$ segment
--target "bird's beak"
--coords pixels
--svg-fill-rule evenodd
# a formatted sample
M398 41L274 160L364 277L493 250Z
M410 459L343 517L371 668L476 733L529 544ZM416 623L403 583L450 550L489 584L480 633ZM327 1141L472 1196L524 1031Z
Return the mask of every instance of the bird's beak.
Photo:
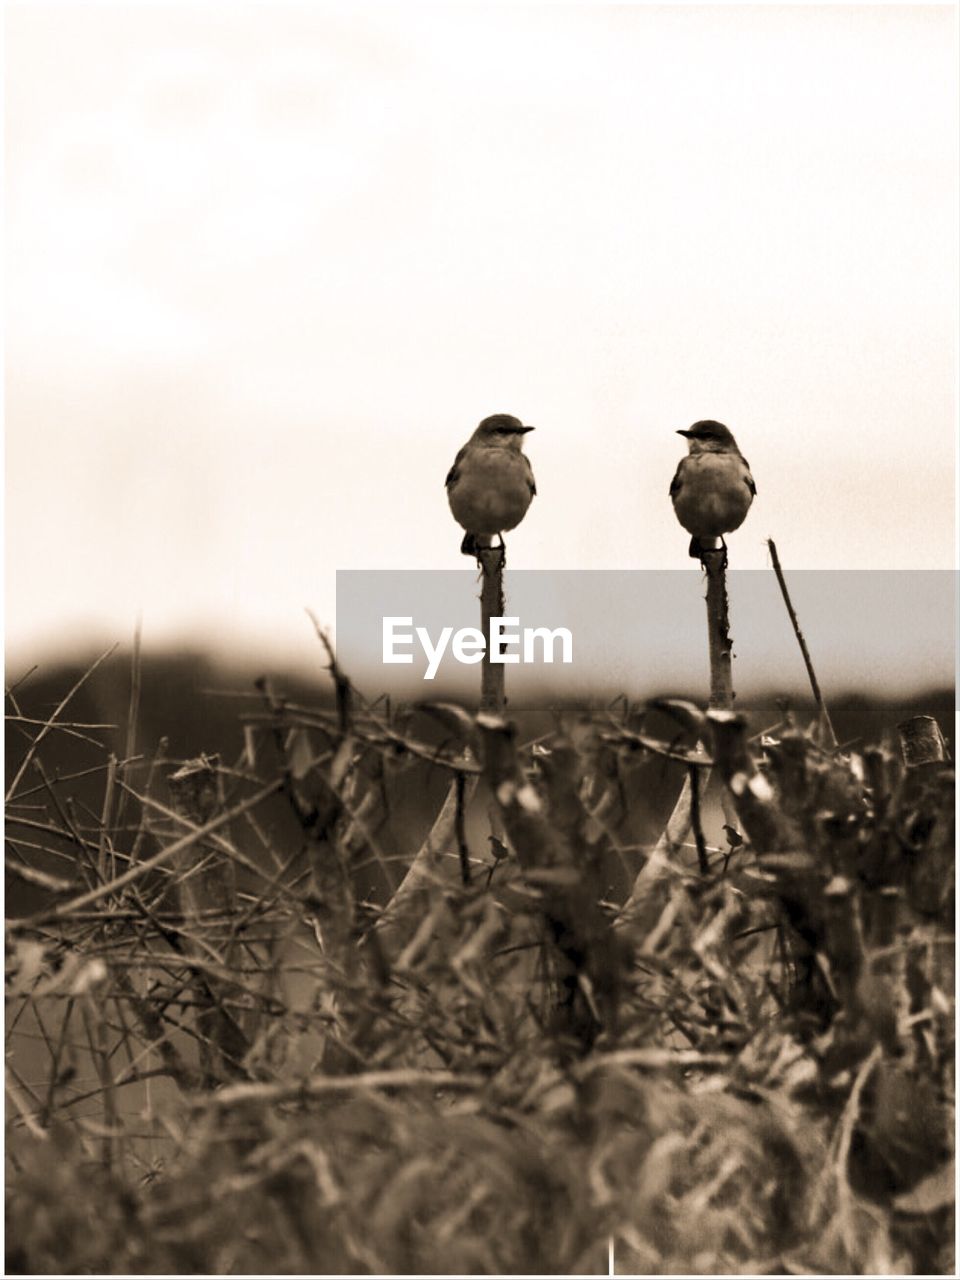
M676 433L687 438L689 438L692 434L690 430L680 429Z
M527 433L535 430L535 427L531 426L524 425L519 429L521 433Z

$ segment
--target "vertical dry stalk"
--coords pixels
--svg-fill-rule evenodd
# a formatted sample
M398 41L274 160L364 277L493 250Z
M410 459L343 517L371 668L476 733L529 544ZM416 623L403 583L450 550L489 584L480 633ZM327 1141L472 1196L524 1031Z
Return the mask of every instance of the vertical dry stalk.
M692 764L688 766L688 779L690 787L690 815L698 857L698 864L701 875L707 875L709 871L709 863L706 844L701 820L698 769L696 765Z
M505 549L502 544L499 548L483 547L477 552L482 575L481 596L481 631L488 642L482 656L480 713L503 716L506 708L505 677L505 664L491 662L489 637L491 617L503 617L505 610L503 583L503 572L505 564ZM488 814L491 835L502 842L504 835L502 816L497 804L490 804Z
M823 698L805 639L799 625L799 621L791 600L786 584L775 543L772 539L768 539L768 546L775 575L803 658L811 688L818 710L822 727L830 746L837 747L837 738Z
M111 752L108 758L108 768L100 822L100 834L98 856L98 871L102 884L115 877L116 871L116 863L110 838L110 830L112 826L118 764L116 755Z
M663 834L645 866L638 875L623 913L634 916L642 898L649 895L653 883L662 882L671 857L678 851L693 825L697 847L699 868L703 874L707 868L705 844L700 823L700 801L706 794L710 779L710 771L691 768ZM717 710L731 710L734 698L732 675L732 643L729 632L729 610L726 583L727 550L703 551L700 559L707 578L706 604L710 671L710 708ZM657 914L656 899L648 904L647 923L651 913Z
M710 708L720 710L731 710L734 698L732 676L732 643L729 633L729 616L726 583L726 550L720 549L715 551L705 551L701 553L702 564L707 577L707 592L706 597L710 667Z
M138 615L135 626L133 648L131 657L130 690L125 742L122 763L119 770L119 780L123 782L127 781L127 765L135 756L142 680L142 618ZM116 823L118 834L122 831L122 826L127 798L127 791L121 787L116 810Z
M691 768L662 835L635 879L629 896L620 913L619 924L630 927L639 937L650 931L659 918L667 899L671 882L671 865L693 826L700 871L705 874L709 867L700 819L700 805L710 782L711 770ZM706 603L710 668L710 706L712 710L731 711L734 698L732 675L732 643L729 633L729 611L726 584L727 551L722 548L713 551L702 551L701 560L707 579Z
M483 547L478 550L478 559L481 569L481 630L488 642L483 654L481 669L481 689L480 712L502 716L506 705L505 684L504 678L505 668L504 663L493 663L490 658L489 632L491 618L503 616L505 606L503 590L503 572L505 560L505 549L501 548Z
M210 925L206 922L214 913L230 922L235 916L237 896L236 874L233 862L222 855L211 842L199 840L179 855L177 887L184 924L185 952L208 961L213 951L223 968L229 968L237 963L236 947L228 935L219 952L201 932ZM232 988L222 980L209 975L198 982L198 996L206 1006L198 1015L198 1027L201 1037L201 1066L210 1083L243 1074L239 1063L248 1047L239 1026L223 1006L223 1000ZM187 762L167 779L175 811L196 825L204 826L222 810L217 757L202 756Z
M131 866L138 861L144 839L148 833L149 828L147 802L152 798L154 780L159 762L165 757L168 749L168 741L167 737L161 737L150 763L144 790L144 801L141 805L140 815L130 855Z
M461 770L455 774L456 802L455 832L458 854L460 860L461 878L464 885L468 885L472 882L469 861L469 852L466 836L465 812L466 808L466 776Z

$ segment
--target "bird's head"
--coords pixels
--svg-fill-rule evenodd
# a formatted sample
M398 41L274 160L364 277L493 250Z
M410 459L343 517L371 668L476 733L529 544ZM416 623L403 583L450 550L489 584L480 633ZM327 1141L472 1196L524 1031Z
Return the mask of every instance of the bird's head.
M531 426L526 426L516 417L506 414L496 414L482 420L473 435L472 441L489 446L508 448L521 451L524 435L535 429Z
M712 420L705 420L694 423L689 429L677 431L688 440L689 453L706 452L738 452L738 447L733 435L725 425Z

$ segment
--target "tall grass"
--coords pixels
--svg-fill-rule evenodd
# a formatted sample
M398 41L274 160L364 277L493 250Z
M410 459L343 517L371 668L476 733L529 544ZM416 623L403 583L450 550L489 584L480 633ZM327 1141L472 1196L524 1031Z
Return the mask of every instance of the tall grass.
M609 1240L621 1273L946 1272L952 1271L953 993L953 768L912 725L863 750L839 750L789 715L758 739L730 708L666 707L685 722L676 736L648 732L654 709L628 704L558 715L553 730L527 743L499 710L393 708L364 701L328 651L334 704L296 705L263 682L240 714L245 750L235 762L134 758L135 712L114 741L102 727L68 719L70 696L33 726L14 689L9 714L27 735L8 796L8 865L43 901L8 925L7 1271L24 1273L606 1273ZM695 804L649 847L630 843L638 760L673 760L691 775L712 769L728 811ZM421 850L398 846L385 809L385 774L415 779L425 763L449 778L449 793ZM102 804L81 808L55 767L57 740L83 734L102 780ZM463 816L474 790L495 808L502 840ZM644 864L622 893L613 869Z

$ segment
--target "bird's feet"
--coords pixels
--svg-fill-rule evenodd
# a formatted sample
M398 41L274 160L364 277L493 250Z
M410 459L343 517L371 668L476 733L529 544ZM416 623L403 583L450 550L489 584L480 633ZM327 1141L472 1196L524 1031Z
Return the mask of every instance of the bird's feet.
M714 563L712 557L720 555L719 566L722 570L726 570L728 563L728 550L723 536L702 541L698 537L693 537L690 544L689 553L691 557L699 559L704 568L710 563ZM710 546L705 545L705 541L715 544Z
M469 532L464 535L461 545L461 553L475 559L480 569L484 568L484 555L492 551L499 552L501 569L506 566L506 548L502 534L498 534L499 546L492 546L491 535L477 535Z

